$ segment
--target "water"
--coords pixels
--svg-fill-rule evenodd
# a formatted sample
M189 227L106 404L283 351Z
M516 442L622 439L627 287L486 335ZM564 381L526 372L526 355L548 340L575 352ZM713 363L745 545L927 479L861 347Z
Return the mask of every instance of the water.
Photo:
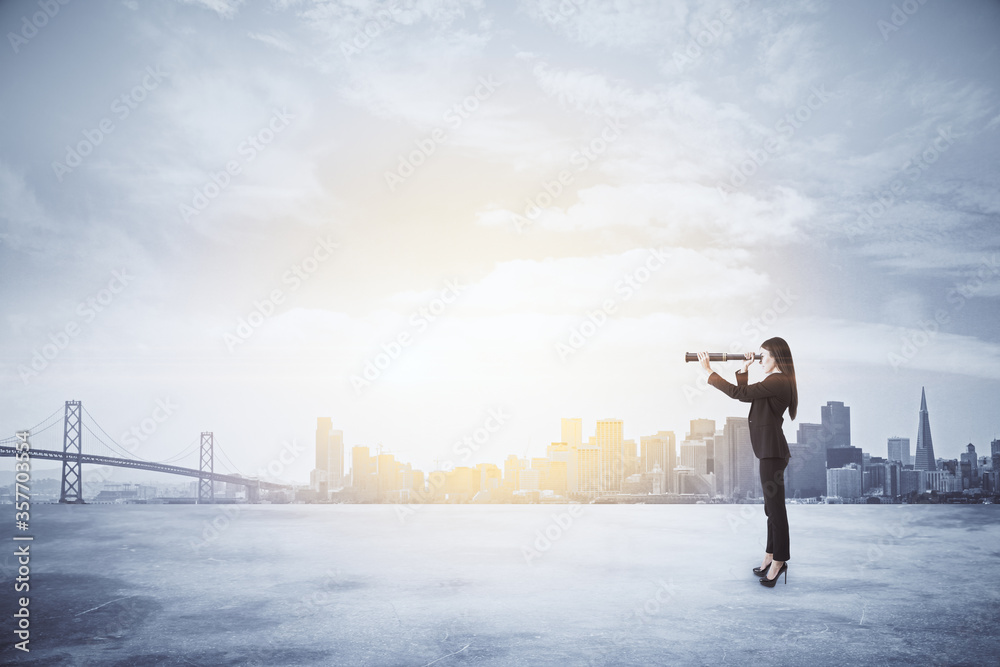
M788 505L792 544L787 583L764 589L750 571L763 555L764 519L761 505L430 505L402 515L394 505L115 506L32 506L30 654L16 650L5 640L0 657L5 665L504 665L811 664L997 664L1000 626L996 573L1000 560L1000 514L995 506ZM5 619L16 609L14 556L0 561Z

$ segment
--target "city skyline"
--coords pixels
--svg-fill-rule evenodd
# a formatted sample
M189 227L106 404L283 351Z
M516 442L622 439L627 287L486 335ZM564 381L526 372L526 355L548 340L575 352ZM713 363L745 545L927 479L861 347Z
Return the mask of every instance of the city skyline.
M201 468L269 482L289 482L299 491L273 489L287 500L366 502L513 502L520 493L551 494L551 498L579 500L602 497L691 496L732 501L758 497L759 464L751 449L747 417L729 416L721 426L711 419L692 418L687 431L662 431L627 439L621 418L596 419L593 435L587 436L582 417L560 417L560 441L549 442L542 458L508 454L501 464L468 460L504 423L503 411L495 411L485 424L452 448L466 456L464 461L438 459L424 470L378 446L374 456L369 445L345 446L344 434L329 417L317 417L314 448L315 463L306 486L300 480L282 477L287 465L307 449L293 444L256 475L237 470L219 442L215 446L217 465L205 464ZM821 423L801 422L789 446L792 459L785 475L788 497L832 497L854 502L870 496L891 502L923 492L996 494L1000 487L1000 439L991 440L988 454L978 454L974 443L969 443L957 459L934 457L926 388L921 387L916 455L910 457L909 437L887 437L884 457L852 444L851 406L833 400L820 407ZM99 502L162 496L157 486L141 486L134 480L112 479L116 466L89 467L82 495ZM234 501L253 501L262 491L240 482L217 482L215 491ZM33 451L40 451L38 436L47 432L48 441L61 434L51 428L63 423L57 410L31 438ZM104 441L87 422L73 428L91 433L112 456L120 457L120 443ZM111 438L88 410L73 402L74 420L84 415L98 431ZM213 485L204 480L189 483L198 498L210 493ZM201 433L202 457L207 443L216 442L212 431ZM66 403L66 420L70 419L70 403ZM64 496L66 469L62 470ZM84 454L96 453L84 447Z
M415 469L427 471L435 470L434 461L426 457L406 458L395 448L378 439L373 444L354 441L344 429L334 428L337 424L333 417L319 417L313 419L320 422L331 438L336 438L343 453L342 467L339 476L343 479L349 479L351 466L350 452L353 447L366 446L373 450L379 448L382 453L396 455L397 460L410 462ZM724 424L729 419L745 419L745 415L726 415L722 419L699 416L688 418L686 426L670 428L656 428L652 431L640 433L626 426L627 420L610 417L587 419L580 417L571 420L580 422L580 435L584 444L596 435L596 427L599 422L611 419L622 422L622 440L634 440L638 451L641 440L665 432L674 434L676 441L676 457L680 460L679 448L685 434L689 433L690 424L699 421L711 421L717 424ZM481 426L472 429L459 440L453 441L444 454L434 458L438 461L453 461L457 465L475 465L479 463L501 465L510 452L503 451L489 458L486 453L492 450L488 436L484 444L477 443L472 437L476 430L484 431ZM803 416L803 411L809 407L800 405L798 420L792 421L785 417L783 426L789 444L799 444L802 425L819 427L823 422L823 414L831 415L836 411L845 411L849 431L846 436L836 435L831 436L831 442L840 442L839 438L843 437L846 444L857 438L851 418L851 406L841 401L827 401L826 405L819 406L817 412L820 418L814 421L807 421ZM318 444L321 438L315 425L310 438L307 442L295 441L294 449L308 451L282 467L283 470L295 471L292 477L282 477L283 482L313 485L316 479L316 469L322 454L312 443ZM860 449L874 456L884 456L895 439L909 440L910 464L916 460L916 446L920 439L920 432L926 413L926 388L921 387L920 409L916 420L917 424L911 435L898 433L885 436L879 441L865 438ZM535 438L537 442L530 443L518 456L525 460L544 455L551 444L566 441L553 439L545 440ZM968 441L955 445L956 453L953 457L943 453L935 454L935 460L960 460L969 443L985 449L999 436L995 436L982 442ZM124 439L116 442L134 445L138 442L123 432ZM586 431L582 426L587 423L595 424L590 436L584 437ZM562 438L566 432L564 423L553 429ZM124 471L119 469L112 474L119 480ZM133 433L144 439L141 432L133 427ZM245 471L253 468L240 466L237 459L236 466ZM197 460L193 459L189 463L197 469ZM277 447L288 446L288 440ZM570 418L557 418L565 422ZM191 452L190 456L195 457L197 452ZM330 461L333 466L332 449ZM230 454L238 459L239 454Z

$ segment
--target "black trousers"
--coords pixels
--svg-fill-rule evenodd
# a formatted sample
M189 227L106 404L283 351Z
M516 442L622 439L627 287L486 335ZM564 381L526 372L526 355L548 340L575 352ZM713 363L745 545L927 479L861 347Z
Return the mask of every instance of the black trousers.
M766 552L774 554L772 559L783 562L789 560L789 529L785 504L785 494L784 473L789 461L783 458L760 458L760 477L764 500L764 509L767 520L767 541Z

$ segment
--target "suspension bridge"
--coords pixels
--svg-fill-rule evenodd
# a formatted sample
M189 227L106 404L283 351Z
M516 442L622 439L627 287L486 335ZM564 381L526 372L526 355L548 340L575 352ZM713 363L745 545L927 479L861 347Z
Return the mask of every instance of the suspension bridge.
M66 401L64 409L57 410L37 425L12 437L0 439L0 457L16 457L20 452L17 447L24 433L28 436L30 458L62 461L61 487L59 503L84 503L82 468L84 464L139 469L197 478L198 484L197 503L211 503L215 502L214 481L246 486L248 502L258 502L261 491L292 490L292 486L246 477L238 474L215 472L215 456L216 450L232 469L236 467L215 440L213 432L201 432L198 450L198 468L189 468L174 464L179 460L193 454L193 443L174 456L163 462L150 461L130 452L107 433L79 401ZM39 435L57 426L62 422L62 449L39 449L31 442ZM83 453L83 431L89 433L88 442L95 442L96 453Z

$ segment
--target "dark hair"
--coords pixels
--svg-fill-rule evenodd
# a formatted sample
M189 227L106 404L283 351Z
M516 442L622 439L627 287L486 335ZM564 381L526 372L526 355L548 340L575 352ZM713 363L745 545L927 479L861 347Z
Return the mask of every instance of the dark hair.
M791 399L789 407L789 415L791 420L795 420L797 411L797 388L795 372L793 360L788 344L783 338L777 337L772 337L762 343L760 347L769 351L771 355L775 359L778 369L790 380L791 386Z

